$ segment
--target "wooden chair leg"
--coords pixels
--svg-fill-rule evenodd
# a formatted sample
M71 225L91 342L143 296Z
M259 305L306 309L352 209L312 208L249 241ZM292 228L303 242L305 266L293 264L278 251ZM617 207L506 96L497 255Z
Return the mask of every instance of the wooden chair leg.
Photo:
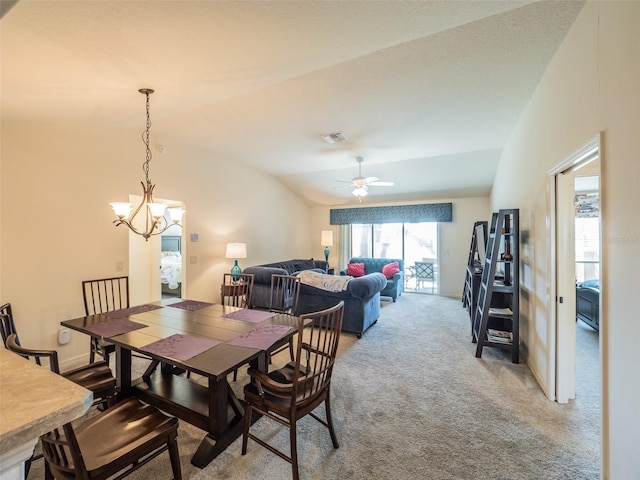
M45 465L45 473L44 478L45 476L45 480L54 480L54 478L50 468L49 463L45 460L44 459Z
M182 476L180 462L180 457L178 448L177 437L170 440L168 444L168 448L169 452L173 475L173 480L182 480Z
M297 429L297 425L294 420L290 425L290 446L291 456L292 472L293 480L299 480L298 458L297 453L297 437L296 433Z
M337 438L334 428L332 418L330 404L330 396L328 393L325 401L325 405L327 424L330 434L333 446L335 449L339 448L339 444Z
M252 412L252 408L248 403L245 409L244 416L243 435L241 455L246 455L248 440L248 434L251 423Z

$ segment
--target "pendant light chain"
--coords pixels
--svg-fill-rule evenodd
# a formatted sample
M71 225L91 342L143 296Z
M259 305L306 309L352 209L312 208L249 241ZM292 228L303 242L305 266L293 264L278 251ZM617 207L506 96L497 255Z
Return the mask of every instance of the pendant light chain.
M147 183L150 183L149 176L150 163L152 156L150 145L150 129L151 125L150 116L150 94L154 92L154 90L148 89L141 89L142 93L145 93L146 97L146 129L143 133L143 141L146 147L146 160L143 165L143 170Z

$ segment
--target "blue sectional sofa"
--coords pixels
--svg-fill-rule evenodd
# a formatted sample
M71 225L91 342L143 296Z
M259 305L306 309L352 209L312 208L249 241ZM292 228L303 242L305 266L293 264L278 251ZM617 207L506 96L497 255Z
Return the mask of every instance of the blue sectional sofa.
M345 304L342 331L355 333L359 339L367 329L376 322L380 315L380 292L387 286L387 281L381 273L374 274L349 280L345 291L333 292L317 288L310 285L301 284L296 315L318 311L334 306L343 299ZM244 269L243 273L254 275L254 281L251 304L251 308L268 309L269 305L271 281L271 275L276 274L292 275L304 270L311 270L327 275L328 265L324 260L310 260L292 260L248 267Z
M256 308L269 309L270 303L271 277L273 274L286 275L291 275L304 270L312 270L323 273L327 273L328 269L328 262L323 260L305 259L295 259L248 267L243 270L243 274L254 274L254 283L250 308Z
M348 263L364 263L366 275L376 272L382 272L382 268L386 265L393 262L398 262L400 272L395 274L392 279L386 279L386 284L384 288L380 293L380 297L391 297L394 303L399 295L400 296L404 289L404 262L402 259L384 258L371 258L353 257ZM348 271L344 270L339 273L342 275L346 275Z
M380 313L380 293L386 285L386 278L380 272L351 279L347 284L346 290L339 292L333 292L321 289L305 284L301 284L297 309L295 313L299 315L329 308L344 300L344 310L342 331L354 333L359 339L365 331L378 320Z

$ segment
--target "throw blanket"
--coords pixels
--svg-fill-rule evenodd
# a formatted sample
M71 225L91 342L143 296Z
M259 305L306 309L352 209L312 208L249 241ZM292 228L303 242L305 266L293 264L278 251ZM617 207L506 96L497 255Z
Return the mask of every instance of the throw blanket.
M306 270L299 273L300 282L317 288L333 292L337 292L346 290L348 282L354 277L346 276L339 276L323 274L307 270Z

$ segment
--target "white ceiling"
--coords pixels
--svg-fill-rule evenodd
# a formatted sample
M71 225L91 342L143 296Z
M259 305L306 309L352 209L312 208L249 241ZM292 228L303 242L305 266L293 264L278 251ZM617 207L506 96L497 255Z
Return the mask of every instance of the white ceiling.
M489 193L501 150L554 53L581 8L584 1L383 1L103 1L19 0L0 22L1 110L3 121L17 120L92 123L108 126L144 126L144 98L136 91L144 86L156 89L151 98L152 144L188 143L215 158L240 162L274 175L311 204L339 205L357 202L347 185L337 182L357 176L356 155L365 157L361 173L395 183L394 187L371 187L365 202L482 195ZM343 131L350 140L332 145L322 141L322 134Z

